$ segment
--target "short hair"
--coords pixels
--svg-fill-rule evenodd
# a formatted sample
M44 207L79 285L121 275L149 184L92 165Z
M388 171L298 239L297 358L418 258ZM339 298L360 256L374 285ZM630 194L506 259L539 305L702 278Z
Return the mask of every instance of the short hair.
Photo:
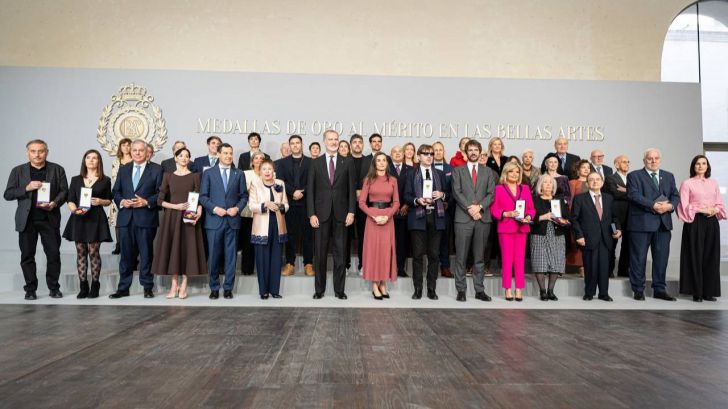
M182 144L184 148L185 146L186 148L186 143L184 141L178 140L179 141L175 141L172 146L173 153L174 153L177 151L173 148L178 144Z
M132 140L131 146L137 145L139 144L143 144L146 150L148 143L141 139L137 139L133 141Z
M208 137L206 141L207 146L208 145L212 142L210 141L216 140L221 143L222 143L222 141L220 137L213 135L209 137Z
M331 133L335 133L337 136L338 138L339 134L336 130L330 129L328 129L324 131L322 135L322 140L325 139L327 134Z
M522 183L523 173L521 166L517 163L509 161L505 163L499 179L499 184L504 184L507 179L507 175L511 170L515 168L519 170L519 178L517 182L519 185Z
M255 132L253 132L248 135L247 140L250 141L252 137L253 138L257 138L259 142L260 140L261 142L261 137L259 133Z
M555 196L557 188L555 179L550 175L550 174L546 173L539 177L536 183L535 189L536 193L540 195L543 194L542 190L542 186L545 179L550 179L552 182L552 190L551 195Z
M559 136L561 137L557 137L554 142L554 146L561 140L563 140L567 142L567 146L569 141L568 138L567 138L563 136Z
M260 167L261 169L263 165L268 164L270 164L275 170L275 165L273 160L269 158L262 160Z
M522 156L528 153L529 153L534 156L535 156L535 152L532 149L528 148L526 149L522 152Z
M309 150L314 146L315 146L319 147L320 150L320 144L319 143L314 141L315 142L312 142L309 146Z
M699 154L701 155L697 155L692 159L690 167L690 177L694 177L698 174L695 171L695 166L698 160L702 158L706 160L707 165L707 169L705 174L705 178L710 178L711 174L711 167L710 163L708 159L705 155Z
M649 148L645 150L643 156L643 160L647 157L650 152L656 152L660 157L661 159L661 152L659 149L655 148Z
M230 148L232 151L233 147L228 143L221 143L218 147L217 152L220 153L221 153L223 148ZM252 160L252 157L251 158Z
M444 144L438 140L439 141L434 141L436 142L432 143L433 149L435 145L439 145L443 146L444 149Z
M597 175L601 181L605 181L604 180L603 176L599 173L595 171L591 171L587 177L587 183L588 181L590 176L595 175Z
M482 146L479 141L475 140L476 139L472 139L468 141L465 146L465 151L467 152L468 149L473 146L478 148L478 152L482 152Z
M488 144L488 149L487 151L489 156L492 156L492 145L497 141L501 143L501 156L504 156L505 147L504 143L500 137L492 137Z
M417 155L419 155L425 153L425 151L429 152L434 151L433 147L431 145L427 144L421 144L417 150Z
M383 139L381 135L377 133L372 133L368 139L369 143L371 144L373 139L378 137L380 140L384 140Z
M297 139L302 143L302 137L300 135L294 134L288 138L289 145L292 140Z
M363 143L363 138L360 134L356 134L356 133L351 136L349 141L350 143L354 141L356 139L361 140Z
M85 152L82 158L82 162L80 172L81 177L85 178L88 173L87 165L86 167L85 160L86 156L93 153L97 155L98 159L98 166L97 171L99 180L103 179L104 177L103 161L100 152L94 149L90 149ZM42 142L34 142L37 143L43 143Z
M589 161L585 159L580 159L580 160L573 164L571 171L572 175L572 178L577 179L579 176L579 171L581 167L585 164L589 165L591 170L591 165Z
M153 153L155 150L154 144L153 146L151 143L146 143L146 145L148 149L152 149Z
M175 157L179 156L182 152L187 152L189 157L191 157L191 152L185 147L183 147L174 152L174 155Z
M131 145L132 141L130 138L121 138L123 139L119 140L117 147L116 156L117 158L121 158L122 156L121 146L128 143L129 144Z
M44 149L47 151L48 150L48 146L46 142L44 140L38 139L33 139L26 144L26 148L29 148L30 145L35 144L40 144L44 145Z

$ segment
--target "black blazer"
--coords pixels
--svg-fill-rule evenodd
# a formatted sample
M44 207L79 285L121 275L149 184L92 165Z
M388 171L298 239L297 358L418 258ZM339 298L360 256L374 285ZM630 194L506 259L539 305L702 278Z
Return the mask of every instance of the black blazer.
M534 193L533 200L536 213L534 220L535 221L531 226L531 234L540 235L546 235L547 229L547 224L552 223L555 228L555 235L562 236L569 230L569 227L560 225L548 220L541 221L537 221L539 217L550 212L551 210L551 203L541 198L538 194ZM562 217L568 219L569 217L568 206L566 201L563 196L554 196L554 200L560 200L561 206Z
M601 199L602 203L603 215L600 221L595 205L589 192L578 194L574 199L572 205L572 210L571 221L576 239L584 238L586 242L585 249L596 249L602 241L611 249L613 246L614 239L612 238L611 223L615 224L617 229L621 229L619 222L613 212L613 200L610 194L602 194Z
M357 181L356 189L361 190L363 185L363 181L366 177L368 173L371 163L373 157L372 153L361 158L359 175L357 177ZM391 169L392 163L391 156L385 154L389 163Z
M298 206L302 207L306 205L306 192L308 181L308 176L312 160L311 158L304 155L301 160L298 166L298 170L296 173L296 164L292 155L275 161L275 166L276 178L285 182L285 188L290 206ZM300 189L304 189L304 195L302 199L298 200L293 200L293 192Z
M238 169L243 170L243 171L251 169L251 155L250 151L242 153L239 157L238 164ZM270 159L270 156L268 154L264 153L265 159Z
M12 168L4 195L6 201L18 200L18 206L15 213L15 225L16 231L20 232L24 231L33 205L32 200L32 192L25 191L25 187L31 182L30 173L30 162ZM51 182L51 191L50 195L51 199L57 206L49 212L49 222L53 228L59 229L61 219L60 208L66 201L68 193L68 184L64 168L57 164L50 162L46 162L46 178L45 182Z
M162 167L164 173L172 173L176 171L176 163L174 157L172 158L166 159L160 163ZM188 166L192 167L193 163L192 161Z
M408 172L412 170L412 166L407 165L403 162L401 165L399 176L393 163L390 163L389 170L389 174L397 178L399 198L400 198L400 208L405 205L411 205L408 207L412 207L412 204L405 203L403 200L404 194L404 189ZM400 216L398 211L394 216L396 220L397 219L406 219L408 216Z
M607 177L605 183L606 189L602 189L613 197L613 211L619 220L621 225L626 226L628 216L629 202L627 196L627 192L621 192L616 189L620 187L626 188L626 185L617 173L614 173Z
M336 221L344 222L348 213L355 213L357 207L356 194L356 178L354 174L353 162L349 159L337 156L333 185L329 182L327 156L326 153L313 160L308 174L307 193L307 214L309 218L315 214L321 222L326 222L332 215Z
M557 171L560 175L564 175L570 179L574 179L571 174L571 170L575 163L582 159L577 155L572 154L567 152L566 157L566 164L565 168L562 167L560 159L559 162L559 166ZM545 162L546 158L542 159L541 170L541 174L545 173L546 169Z
M489 156L486 163L486 166L495 172L498 177L500 176L504 167L508 160L508 156L502 155L501 153L500 163L500 167L498 164L495 160L494 158Z

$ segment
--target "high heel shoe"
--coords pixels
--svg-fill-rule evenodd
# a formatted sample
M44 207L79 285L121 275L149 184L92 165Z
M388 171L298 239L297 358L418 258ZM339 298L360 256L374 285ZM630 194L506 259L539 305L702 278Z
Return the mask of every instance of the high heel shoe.
M506 301L513 301L513 298L514 300L512 293L509 297L509 292L506 292L506 293L505 297Z
M185 299L188 297L187 288L187 276L185 275L183 279L182 283L179 289L179 298L181 299Z
M380 285L379 290L380 292L382 297L389 300L390 296L388 292L386 292L386 288L385 287L383 292L382 289L382 288Z
M519 302L523 301L523 297L521 292L520 296L519 293L518 289L516 292L515 301Z
M374 299L379 300L383 300L383 296L380 294L378 297L374 291L372 291L372 296L373 294Z
M179 292L179 288L177 285L173 285L170 290L166 297L168 299L176 298L177 297Z

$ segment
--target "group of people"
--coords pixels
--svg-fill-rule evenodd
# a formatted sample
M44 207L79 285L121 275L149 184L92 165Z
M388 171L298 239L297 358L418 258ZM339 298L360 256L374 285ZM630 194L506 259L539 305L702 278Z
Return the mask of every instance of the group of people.
M485 150L479 141L462 138L457 154L447 163L443 143L395 146L388 155L382 152L382 135L372 134L368 139L372 154L364 155L364 138L356 134L343 141L335 130L324 131L322 143L309 144L310 157L303 155L303 138L293 134L281 147L281 158L274 162L260 149L261 135L252 132L248 137L250 150L241 154L235 166L233 147L216 136L207 138L207 154L194 159L183 141L173 144L173 157L157 164L151 160L155 149L142 140L121 139L110 177L105 175L101 153L93 149L84 153L79 174L68 184L63 166L47 161L48 145L39 139L27 143L28 162L13 168L3 197L18 202L15 223L19 238L26 300L37 299L36 248L39 235L47 258L46 280L52 298L62 298L59 282L61 237L76 243L80 289L77 298L98 298L101 266L100 243L113 241L110 226L115 228L119 262L119 285L110 298L128 297L135 269L146 298L154 297L154 274L172 276L167 298L187 298L188 276L208 276L211 299L232 298L239 250L242 274L257 272L260 299L280 298L280 277L296 274L296 254L302 254L305 275L315 276L314 299L324 298L330 252L333 260L333 287L336 298L345 299L346 270L351 267L351 242L357 240L358 267L377 301L389 298L388 284L405 275L407 257L412 257L413 299L437 299L437 276L454 277L458 301L466 301L467 276L472 275L476 300L491 301L483 283L499 258L505 299L522 301L527 261L539 287L541 301L557 300L554 290L557 279L571 267L584 276L584 300L612 301L608 288L612 272L629 277L635 300L644 300L646 259L651 250L653 297L675 301L665 286L674 212L684 222L680 263L680 293L692 295L694 301L715 301L720 295L720 246L718 221L727 217L717 181L711 178L711 166L706 156L698 154L690 165L690 177L677 189L674 175L661 168L661 151L650 147L643 154L644 167L630 172L630 160L623 154L614 159L614 169L604 164L604 152L594 149L587 160L568 152L568 139L558 138L539 168L530 149L517 156L505 156L505 142L493 136ZM66 204L71 214L62 236L60 206ZM622 243L618 264L614 253L619 239ZM450 265L451 244L455 253L453 270Z

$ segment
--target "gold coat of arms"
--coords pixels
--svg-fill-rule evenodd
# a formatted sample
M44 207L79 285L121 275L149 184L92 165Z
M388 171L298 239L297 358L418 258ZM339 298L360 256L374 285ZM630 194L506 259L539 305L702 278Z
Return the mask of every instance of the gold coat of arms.
M155 147L155 151L159 151L167 141L167 127L160 108L153 104L154 98L148 94L145 87L132 83L120 88L117 94L111 97L111 103L103 108L97 129L97 140L103 149L112 156L116 155L118 143L121 139L126 138L133 140L141 139Z

